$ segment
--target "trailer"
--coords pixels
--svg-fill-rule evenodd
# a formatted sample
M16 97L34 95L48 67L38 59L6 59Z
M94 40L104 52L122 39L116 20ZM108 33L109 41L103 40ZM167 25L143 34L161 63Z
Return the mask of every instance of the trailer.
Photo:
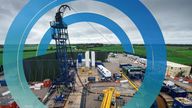
M108 79L112 77L112 73L107 69L103 66L102 65L98 65L97 68L98 72L105 78Z

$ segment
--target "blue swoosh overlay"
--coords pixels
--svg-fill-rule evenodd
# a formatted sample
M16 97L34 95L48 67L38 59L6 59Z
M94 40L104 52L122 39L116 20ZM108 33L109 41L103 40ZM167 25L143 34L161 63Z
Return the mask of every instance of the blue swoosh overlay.
M23 69L23 50L25 42L30 31L34 25L38 20L40 18L47 12L57 6L67 2L76 2L72 0L31 0L21 11L16 17L8 31L4 46L3 61L5 77L9 89L14 99L21 108L43 108L47 107L43 105L32 92L29 88L27 81L26 81ZM164 39L158 24L155 19L146 7L138 0L97 0L98 2L102 2L112 6L118 9L128 16L132 20L139 30L142 36L145 43L145 47L147 51L147 67L145 77L142 85L139 90L139 92L124 106L130 108L149 108L152 104L156 98L159 93L165 75L166 69L166 49ZM124 42L123 38L117 34L116 34L122 43ZM105 22L101 22L97 21L102 25L105 25ZM125 51L129 52L129 48L125 47ZM129 45L128 38L125 45ZM123 35L125 38L125 33L121 32ZM113 33L116 33L114 30Z

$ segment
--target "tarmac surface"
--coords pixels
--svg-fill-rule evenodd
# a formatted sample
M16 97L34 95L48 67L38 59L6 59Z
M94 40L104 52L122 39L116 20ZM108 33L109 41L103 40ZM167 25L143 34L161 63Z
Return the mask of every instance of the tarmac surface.
M101 93L106 89L109 87L116 87L114 88L122 94L120 95L132 95L136 92L132 86L128 83L121 83L111 82L99 82L101 83L96 82L98 83L93 83L89 84L90 91L92 91L96 93ZM118 73L121 69L119 68L119 64L121 63L125 63L132 64L134 66L139 66L144 67L144 66L140 64L134 63L134 60L131 59L127 57L122 54L119 54L115 57L108 57L108 62L104 63L105 67L110 71L113 73L111 74ZM94 94L88 93L86 96L86 107L84 108L100 108L101 102L103 101L99 101L98 98L99 94ZM117 106L121 106L126 103L132 98L130 97L123 97L123 100L118 100L117 98ZM141 83L141 81L137 81L138 85L142 84ZM121 78L120 80L125 80L125 78ZM98 72L98 77L100 76Z

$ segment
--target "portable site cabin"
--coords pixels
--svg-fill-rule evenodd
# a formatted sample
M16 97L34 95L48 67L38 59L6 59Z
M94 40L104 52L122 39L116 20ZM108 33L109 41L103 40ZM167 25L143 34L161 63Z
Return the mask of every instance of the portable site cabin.
M107 78L111 78L112 77L112 73L107 69L103 66L102 65L98 65L97 68L98 72L104 77Z
M185 76L186 77L190 75L191 67L191 66L184 65L172 62L167 61L169 62L167 62L167 67L166 76L169 76L176 77L180 75Z

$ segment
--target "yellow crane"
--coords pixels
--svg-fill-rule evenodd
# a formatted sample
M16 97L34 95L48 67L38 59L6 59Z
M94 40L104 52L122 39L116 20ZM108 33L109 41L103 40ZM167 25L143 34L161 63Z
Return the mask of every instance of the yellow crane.
M138 90L138 89L137 85L132 82L124 73L120 71L119 73L127 80L128 80L128 82L137 92Z
M108 89L104 90L103 91L104 96L102 102L101 107L99 108L111 108L111 105L112 101L116 99L116 97L119 97L120 95L120 93L116 91L114 87L109 87Z
M125 74L126 73L124 73L120 70L121 71L117 71L127 80L128 80L128 82L136 91L142 95L142 93L137 91L139 90L139 89L137 85L130 80Z

